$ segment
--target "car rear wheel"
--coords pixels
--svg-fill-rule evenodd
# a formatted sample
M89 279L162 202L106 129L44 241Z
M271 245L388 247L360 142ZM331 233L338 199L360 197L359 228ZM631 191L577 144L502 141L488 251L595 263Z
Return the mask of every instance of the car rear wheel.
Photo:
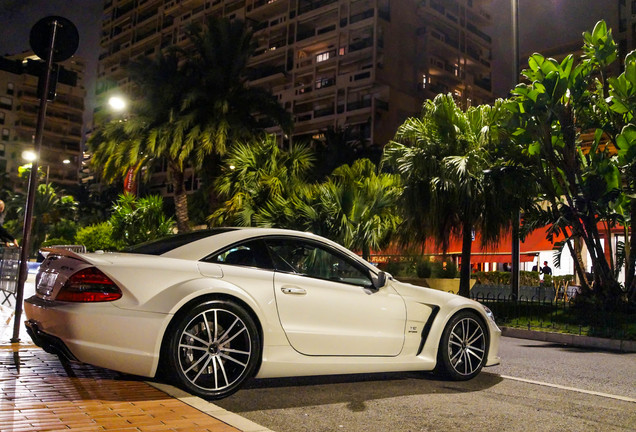
M468 380L476 376L482 369L486 360L487 350L487 330L483 321L470 311L462 311L454 316L446 326L441 338L438 357L438 371L453 380Z
M253 320L244 308L233 302L222 300L213 300L198 305L179 318L175 325L171 327L167 348L167 360L170 377L179 385L188 391L206 399L219 399L227 396L238 390L245 380L253 374L261 355L261 345L259 333Z

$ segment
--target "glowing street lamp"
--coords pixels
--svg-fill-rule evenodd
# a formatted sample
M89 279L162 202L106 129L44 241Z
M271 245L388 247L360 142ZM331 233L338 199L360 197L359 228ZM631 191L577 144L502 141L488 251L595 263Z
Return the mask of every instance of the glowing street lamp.
M24 150L21 155L24 160L28 162L32 162L36 160L37 158L37 156L35 152L31 150Z
M126 99L121 96L115 95L116 96L111 96L108 101L108 106L115 111L120 112L126 109L127 105L127 103Z

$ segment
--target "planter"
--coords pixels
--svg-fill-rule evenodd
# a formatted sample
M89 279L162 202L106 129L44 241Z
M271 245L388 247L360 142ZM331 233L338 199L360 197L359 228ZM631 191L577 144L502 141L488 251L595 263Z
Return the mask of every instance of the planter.
M438 290L452 293L457 294L459 290L460 279L458 278L451 279L431 278L398 278L399 281L419 286L428 287ZM476 282L476 280L472 279L470 281L471 290Z

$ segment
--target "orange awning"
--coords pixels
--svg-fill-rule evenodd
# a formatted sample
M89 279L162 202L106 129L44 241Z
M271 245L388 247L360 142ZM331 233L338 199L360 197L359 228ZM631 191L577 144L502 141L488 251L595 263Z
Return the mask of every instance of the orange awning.
M477 263L494 262L503 263L512 261L511 246L511 233L502 234L499 244L482 247L480 235L477 231L474 236L471 251L471 263ZM546 239L546 233L550 227L545 227L531 232L520 244L520 262L531 262L541 252L554 250L554 244L565 240L564 235L554 236L552 242ZM423 248L416 248L416 254L442 256L443 252L440 244L429 238ZM381 256L388 260L392 257L410 255L406 251L395 244L381 251L376 251L373 255L377 257ZM450 237L449 245L446 255L460 258L462 250L462 242L461 237ZM598 227L601 237L605 237L606 231L603 223L599 223ZM623 227L616 227L611 229L613 233L622 233Z
M503 234L498 244L482 247L480 234L477 232L474 236L471 251L474 258L481 255L486 255L495 259L492 261L485 260L480 262L509 262L511 255L512 237L510 233ZM521 255L526 255L533 256L542 251L552 250L554 247L554 243L564 240L563 236L555 237L553 243L546 239L545 229L540 229L532 232L520 243L520 251ZM460 237L451 237L447 253L449 255L461 255L462 249L462 242ZM437 255L442 253L441 246L429 239L426 244L425 253ZM509 258L507 260L499 255L504 255ZM527 259L527 261L532 261L532 259Z
M471 262L475 263L496 262L503 263L512 261L511 254L511 234L507 233L503 234L498 244L482 247L480 234L476 233L472 242L471 255ZM537 254L542 251L548 251L554 249L554 243L546 240L546 229L540 229L532 232L520 243L520 262L529 262L533 261ZM424 248L416 248L417 254L428 255L443 255L441 245L430 238L426 243ZM462 248L462 244L461 237L451 237L446 255L449 255L457 257L461 256ZM377 251L372 255L385 257L406 255L405 251L396 245L393 245L381 251ZM554 237L554 242L564 241L563 236Z

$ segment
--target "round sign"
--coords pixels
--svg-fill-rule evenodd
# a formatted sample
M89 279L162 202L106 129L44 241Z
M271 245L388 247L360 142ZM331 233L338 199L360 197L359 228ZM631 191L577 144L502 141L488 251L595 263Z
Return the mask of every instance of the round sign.
M69 58L76 52L79 42L79 36L78 31L74 24L69 20L63 17L57 16L49 16L39 20L32 28L30 32L30 45L37 56L44 60L48 58L52 38L55 30L55 38L53 48L53 62L57 62L65 60Z

